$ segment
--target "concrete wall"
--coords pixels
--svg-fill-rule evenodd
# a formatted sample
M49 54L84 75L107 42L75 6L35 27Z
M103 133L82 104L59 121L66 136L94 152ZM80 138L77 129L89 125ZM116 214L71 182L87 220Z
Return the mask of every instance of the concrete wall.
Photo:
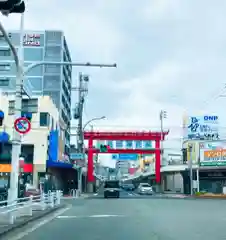
M164 174L163 181L163 187L165 191L169 190L173 192L179 191L179 192L183 193L183 179L180 173L176 173L172 174L168 173L170 174Z

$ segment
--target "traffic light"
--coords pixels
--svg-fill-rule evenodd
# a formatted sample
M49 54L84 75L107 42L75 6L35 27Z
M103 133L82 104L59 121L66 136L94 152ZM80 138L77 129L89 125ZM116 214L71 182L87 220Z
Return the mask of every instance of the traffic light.
M108 146L106 145L102 145L101 143L100 148L100 152L107 152L108 150Z
M2 14L7 16L8 14L13 13L24 13L25 11L25 5L24 0L0 0L0 10Z

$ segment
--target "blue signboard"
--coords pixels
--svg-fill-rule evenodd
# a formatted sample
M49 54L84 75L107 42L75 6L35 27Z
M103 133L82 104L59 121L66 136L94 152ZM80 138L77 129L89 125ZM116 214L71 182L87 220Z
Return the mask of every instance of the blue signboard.
M134 161L138 160L138 154L113 154L112 157L113 160L129 160Z
M74 160L78 160L85 159L85 154L81 153L71 153L70 156L71 159Z

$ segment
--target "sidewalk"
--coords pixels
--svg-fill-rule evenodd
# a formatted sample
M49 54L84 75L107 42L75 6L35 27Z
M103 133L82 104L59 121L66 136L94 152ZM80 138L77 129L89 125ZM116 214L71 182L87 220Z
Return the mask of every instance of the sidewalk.
M97 193L83 193L78 197L74 197L71 195L63 195L62 199L83 199L88 198L95 195Z
M191 196L192 195L187 195L179 193L180 194L173 192L166 192L162 193L162 196L168 198L178 198L183 199L187 198L194 199L219 199L226 200L226 195L224 194L215 194L209 193L197 195L195 194Z
M191 197L190 196L185 194L173 192L165 192L160 195L167 198L174 198L183 199Z
M29 223L30 222L37 220L51 213L55 212L55 211L60 209L66 206L65 204L62 204L58 206L53 208L49 208L45 210L41 211L33 211L33 216L29 217L21 217L17 218L14 224L0 224L0 238L2 239L3 236L8 233L12 231L22 227Z

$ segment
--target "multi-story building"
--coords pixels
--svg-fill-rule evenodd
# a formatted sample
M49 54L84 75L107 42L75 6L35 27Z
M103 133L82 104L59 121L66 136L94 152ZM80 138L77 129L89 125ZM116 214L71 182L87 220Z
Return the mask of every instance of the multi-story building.
M32 89L32 96L43 96L47 95L51 97L53 101L60 113L60 119L66 124L65 133L66 142L65 145L65 154L69 154L70 142L70 131L71 109L71 84L72 66L48 65L42 65L34 68L28 73L24 80L25 87ZM33 63L42 61L59 62L71 62L71 59L64 33L60 31L26 31L23 39L24 51L24 65L27 66ZM15 79L16 69L12 54L3 36L0 35L0 89L9 94L15 94L16 77ZM20 35L18 31L9 31L8 35L16 48L18 48L20 43Z
M21 141L22 141L21 154L24 159L23 169L22 174L29 175L32 180L33 184L37 186L41 178L43 178L47 172L51 175L54 176L59 187L63 188L64 182L71 176L72 180L76 179L76 171L72 168L73 166L65 156L64 151L65 136L64 132L59 129L59 112L52 100L49 96L40 96L40 97L29 99L23 99L22 104L22 116L25 116L31 122L31 130L27 133L23 135ZM15 95L0 94L0 176L9 175L11 170L12 152L12 139L14 128Z

